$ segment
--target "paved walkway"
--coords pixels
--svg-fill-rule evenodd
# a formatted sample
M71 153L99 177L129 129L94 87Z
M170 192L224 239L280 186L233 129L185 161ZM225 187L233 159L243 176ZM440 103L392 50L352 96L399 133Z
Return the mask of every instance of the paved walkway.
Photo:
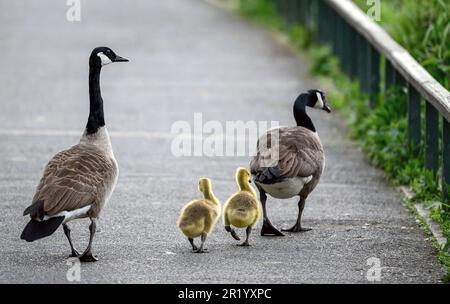
M279 238L261 237L256 233L252 236L253 247L238 248L220 224L207 242L210 253L201 255L191 254L187 241L178 232L175 225L179 210L187 201L198 196L197 177L204 175L212 177L216 195L223 201L236 189L233 178L236 167L249 164L249 157L173 157L170 151L171 125L178 120L193 121L193 112L202 112L204 120L279 121L283 124L293 124L291 104L298 93L316 85L307 74L305 64L264 31L202 1L188 0L156 1L134 1L135 5L124 5L122 1L99 0L82 1L82 22L68 23L65 18L66 2L44 1L10 1L0 4L0 39L2 46L0 81L0 187L2 211L0 215L0 282L66 282L68 245L61 229L50 238L29 244L18 239L27 220L20 215L30 201L45 164L54 153L76 142L86 122L88 107L87 76L87 57L94 46L107 45L132 62L105 67L102 76L102 86L106 117L121 172L117 188L103 215L94 248L101 260L93 264L82 264L81 282L216 283L297 283L301 282L342 283L366 283L367 259L377 257L381 262L382 283L439 282L443 272L431 243L402 203L400 195L389 185L381 172L369 166L356 146L345 137L345 129L337 114L310 111L323 142L327 157L327 166L320 184L309 198L304 214L304 225L314 227L313 231ZM296 200L278 201L270 198L269 207L272 221L278 226L290 226L296 218ZM87 220L72 225L78 247L84 247L88 237Z

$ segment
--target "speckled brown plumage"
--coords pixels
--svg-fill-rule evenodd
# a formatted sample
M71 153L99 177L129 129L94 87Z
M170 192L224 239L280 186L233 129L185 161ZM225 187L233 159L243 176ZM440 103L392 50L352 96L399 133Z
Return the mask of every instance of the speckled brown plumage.
M324 152L320 139L317 134L303 127L294 126L292 127L282 127L267 131L268 142L267 147L270 148L274 143L271 142L271 138L277 138L276 132L278 132L279 155L279 159L275 166L269 168L263 167L263 157L268 157L271 152L268 150L261 151L258 140L258 153L252 160L250 164L251 174L259 180L268 182L268 183L287 178L312 176L313 177L306 190L305 188L302 195L308 195L318 183L324 167Z
M98 217L106 194L108 194L108 189L115 179L117 172L117 167L115 162L96 146L87 144L79 144L60 152L53 157L47 165L33 198L33 202L41 200L44 202L43 208L46 215L53 215L63 211L71 211L92 204L89 214L90 217Z

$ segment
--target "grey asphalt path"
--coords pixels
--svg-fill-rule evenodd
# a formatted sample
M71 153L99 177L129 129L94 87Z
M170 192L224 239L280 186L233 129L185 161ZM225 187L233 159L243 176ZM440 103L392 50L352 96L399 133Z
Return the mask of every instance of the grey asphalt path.
M292 102L299 92L316 86L307 74L305 63L263 30L202 1L188 0L150 1L139 0L130 2L98 0L82 1L82 21L67 23L65 1L0 1L0 105L0 283L45 282L66 282L68 245L61 229L51 237L32 243L23 242L18 238L27 220L20 215L30 201L45 164L59 150L76 143L86 122L88 110L87 59L92 47L106 44L121 55L131 59L130 63L107 66L102 72L102 86L106 117L120 169L120 176L116 190L103 213L94 247L100 262L81 265L81 282L126 283L304 283L366 283L367 259L375 256L381 260L381 283L439 283L443 272L430 241L406 209L399 194L389 185L381 172L369 166L356 146L345 137L345 129L337 115L310 111L323 142L327 157L327 165L321 182L308 200L304 214L304 224L313 228L311 232L278 238L262 237L254 233L251 248L239 248L219 223L207 242L208 254L192 254L187 241L177 230L175 224L180 208L191 199L198 197L197 180L199 176L211 176L216 196L223 202L236 188L233 177L236 167L248 165L249 157L174 157L171 153L171 125L178 120L193 122L193 112L203 113L203 120L279 121L283 124L294 124L291 114ZM280 227L292 225L297 213L296 199L281 201L270 198L268 207L273 222ZM77 246L82 249L87 245L88 220L72 224Z

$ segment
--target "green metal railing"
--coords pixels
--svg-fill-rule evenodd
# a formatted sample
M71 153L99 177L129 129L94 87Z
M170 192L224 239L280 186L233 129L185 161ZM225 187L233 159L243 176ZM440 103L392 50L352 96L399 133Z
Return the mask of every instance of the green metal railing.
M277 13L287 20L288 24L299 23L312 32L316 32L316 39L322 43L329 44L334 53L339 59L342 71L351 79L358 80L362 92L367 94L370 106L375 106L382 89L381 76L382 59L384 59L384 95L393 86L405 87L408 92L408 111L407 115L409 140L418 149L422 143L421 136L421 102L425 99L425 136L424 140L425 150L425 167L436 174L440 167L439 144L439 120L442 115L442 185L450 185L450 93L441 85L377 24L373 21L350 0L276 0ZM443 186L443 196L449 200L449 194Z

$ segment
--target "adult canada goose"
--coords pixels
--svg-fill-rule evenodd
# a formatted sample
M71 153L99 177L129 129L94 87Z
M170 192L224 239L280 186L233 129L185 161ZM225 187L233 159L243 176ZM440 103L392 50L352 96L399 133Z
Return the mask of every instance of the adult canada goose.
M306 106L321 109L327 112L331 111L326 101L324 92L318 90L311 90L298 96L294 104L293 111L297 126L291 127L280 127L269 130L258 140L257 154L252 160L250 166L252 175L260 193L260 199L263 209L263 226L260 235L271 235L284 236L281 232L272 225L267 215L266 207L267 193L276 198L285 199L299 195L300 199L298 203L298 216L295 225L289 229L283 229L283 231L296 232L308 231L312 229L302 227L301 218L307 197L311 193L318 183L324 167L325 159L322 144L314 126L306 111ZM275 160L271 165L267 165L270 159ZM262 141L266 141L266 146L261 145Z
M231 225L238 228L246 228L246 240L239 246L249 246L249 238L252 228L258 221L260 217L260 205L255 191L250 184L250 174L246 168L238 168L236 172L236 181L239 187L240 191L232 195L227 201L224 206L223 215L223 220L226 231L230 233L235 240L240 240Z
M199 253L205 252L204 246L207 236L214 228L221 211L221 207L220 203L212 191L210 179L206 178L199 178L199 191L203 193L204 198L202 199L194 200L185 205L182 210L178 220L177 225L182 232L188 239L194 252ZM199 249L194 243L194 238L201 236L201 244Z
M69 242L71 249L71 256L78 257L82 261L96 261L97 257L93 255L91 250L93 238L96 230L96 221L102 209L110 197L115 187L118 175L118 166L114 156L108 132L105 125L103 107L103 102L100 89L100 73L102 66L115 62L123 62L128 60L117 55L108 47L97 47L92 52L89 59L89 84L90 112L85 130L78 144L58 153L50 160L45 169L30 206L23 211L23 216L28 215L32 218L22 232L21 238L29 242L51 235L62 224L64 232ZM67 223L71 220L90 217L91 223L89 227L90 235L88 246L81 256L73 246L69 227Z

